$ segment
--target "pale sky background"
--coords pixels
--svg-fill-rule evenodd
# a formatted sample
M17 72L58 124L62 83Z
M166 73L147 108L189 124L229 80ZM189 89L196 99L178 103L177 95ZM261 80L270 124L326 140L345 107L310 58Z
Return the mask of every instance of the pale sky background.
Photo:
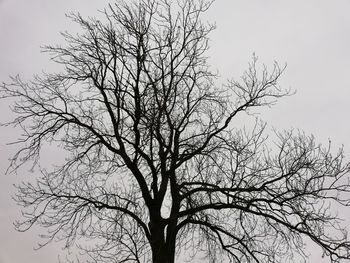
M287 63L287 69L280 82L282 87L291 88L298 91L296 95L283 99L275 106L263 112L260 117L267 121L272 128L283 129L296 128L315 135L318 141L325 142L330 138L336 148L344 143L348 161L350 158L350 125L349 121L350 105L350 0L217 0L208 13L208 19L216 22L218 28L211 36L211 52L213 67L219 69L223 77L233 77L238 78L247 66L254 51L264 64L271 65L275 59L282 64ZM62 0L58 1L38 0L0 0L0 81L7 81L9 75L19 74L28 79L33 74L55 66L48 62L48 57L40 52L40 46L47 44L56 44L61 38L57 32L72 28L71 22L65 18L65 12L78 11L85 15L94 16L96 9L102 9L108 0ZM0 263L40 262L57 263L57 254L62 252L60 246L54 243L37 252L32 249L39 240L37 228L25 233L15 233L12 223L20 214L19 209L11 199L14 190L12 184L32 175L24 174L20 175L4 175L8 163L7 159L14 153L15 147L6 145L6 142L15 140L19 130L1 127L0 132ZM11 116L8 105L1 100L0 109L0 122L8 120ZM321 260L318 248L310 246L309 251L312 255L308 262L314 263L329 262ZM54 162L56 152L54 148L47 158ZM350 210L341 212L344 216L350 218Z

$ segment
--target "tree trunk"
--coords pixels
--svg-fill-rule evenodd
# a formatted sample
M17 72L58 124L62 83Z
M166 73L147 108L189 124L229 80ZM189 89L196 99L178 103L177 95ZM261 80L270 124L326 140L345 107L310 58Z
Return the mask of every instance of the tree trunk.
M175 247L167 247L164 243L162 244L154 244L154 246L152 246L152 262L155 263L174 263L175 261Z
M175 261L176 232L177 220L177 216L179 209L179 202L173 202L172 206L173 205L171 213L166 224L161 215L161 206L162 202L155 203L150 212L150 219L149 226L151 237L152 261L154 263L174 263Z
M169 229L168 228L167 235L166 239L165 241L164 234L164 228L158 226L158 228L154 230L153 234L159 234L158 238L156 235L152 236L153 240L152 245L152 253L153 263L174 263L175 261L175 248L176 242L175 238L174 231L169 231Z
M152 262L155 263L174 263L175 253L175 242L171 242L171 244L167 244L164 238L164 232L162 233L158 233L162 235L152 235L152 244L151 242L152 250Z
M167 244L165 236L165 226L160 215L160 213L156 213L156 216L153 216L149 224L149 225L151 236L152 261L154 263L174 263L174 255L169 254L169 250Z
M175 261L171 261L171 259L167 253L167 251L164 244L164 246L160 247L153 247L152 250L152 262L155 263L172 263Z

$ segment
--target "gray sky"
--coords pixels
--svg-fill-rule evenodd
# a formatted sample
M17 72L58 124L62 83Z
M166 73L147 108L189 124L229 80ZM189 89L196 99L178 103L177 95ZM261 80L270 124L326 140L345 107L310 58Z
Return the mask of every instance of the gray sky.
M308 134L313 133L320 142L325 142L330 138L336 147L344 144L349 161L350 159L350 126L348 114L350 107L350 0L237 0L233 1L217 0L208 13L208 19L216 22L218 28L211 36L211 50L213 67L219 69L223 78L239 77L246 68L254 51L264 64L271 65L275 59L282 64L287 63L287 69L280 82L282 87L291 88L298 91L296 95L281 100L276 106L264 111L260 116L272 126L280 129L299 128ZM0 0L0 81L7 81L9 75L20 74L26 78L45 69L54 69L54 65L48 63L47 55L40 53L39 45L54 44L61 40L58 31L69 30L73 25L65 18L65 13L78 10L84 15L94 15L95 10L103 8L107 1L95 0L62 0L58 1L36 0ZM18 233L14 231L12 223L19 214L19 210L9 196L13 193L12 184L31 175L0 175L0 263L33 262L43 262L52 263L57 262L57 254L62 251L55 243L40 251L33 251L33 247L39 241L37 229L24 233ZM5 146L6 142L15 140L19 132L10 128L0 128L0 174L4 173L8 164L7 160L16 147ZM0 122L9 119L11 115L7 105L2 102L0 106ZM309 262L321 263L319 251L310 245L310 250L313 254ZM54 160L54 150L47 158ZM350 211L342 212L350 218Z

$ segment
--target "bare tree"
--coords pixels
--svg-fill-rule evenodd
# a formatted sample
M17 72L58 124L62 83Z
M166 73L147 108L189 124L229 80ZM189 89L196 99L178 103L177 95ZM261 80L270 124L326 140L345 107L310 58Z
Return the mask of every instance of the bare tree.
M23 220L16 225L18 229L24 231L36 224L46 228L46 241L43 245L53 240L64 240L67 247L78 245L89 257L87 262L139 262L174 263L176 253L192 258L205 255L210 262L294 262L305 259L304 237L310 239L322 248L332 263L350 258L350 244L339 218L331 209L332 205L349 206L349 164L344 163L342 150L332 156L329 147L323 147L315 143L314 138L290 131L278 133L273 145L268 148L264 131L265 125L258 122L250 129L242 130L236 120L237 116L257 107L270 105L289 92L280 89L277 82L283 70L276 63L269 72L265 67L258 71L255 57L240 82L231 81L224 85L218 84L217 75L211 71L207 61L208 35L215 26L203 22L200 17L212 4L204 0L141 0L134 3L119 2L104 11L104 20L85 19L78 14L70 17L82 27L82 33L75 35L64 33L67 45L45 47L54 61L62 65L62 72L53 74L43 74L27 84L16 76L11 84L1 85L1 97L15 99L12 109L18 116L9 124L21 127L24 132L19 141L22 147L11 161L10 169L17 170L23 163L32 162L37 169L42 146L47 144L60 145L67 154L66 161L49 170L40 167L40 178L34 183L24 183L18 186L17 202L24 207Z

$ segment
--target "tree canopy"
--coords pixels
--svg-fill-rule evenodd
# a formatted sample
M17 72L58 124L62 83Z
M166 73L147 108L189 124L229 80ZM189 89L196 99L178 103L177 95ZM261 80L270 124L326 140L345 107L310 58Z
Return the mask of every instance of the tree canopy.
M276 132L273 144L266 138L265 123L258 121L248 129L242 129L237 117L257 108L271 105L290 92L279 87L278 81L284 69L276 63L271 68L259 67L255 57L240 80L220 84L218 75L208 64L209 35L214 26L200 19L212 3L204 0L142 0L129 2L118 1L103 11L104 19L84 18L80 14L70 15L71 19L82 27L79 34L62 33L67 43L62 46L49 46L45 48L54 61L62 65L62 72L41 74L29 82L22 81L20 77L13 78L11 83L1 85L0 97L14 99L13 110L17 117L7 125L19 126L24 134L18 141L22 146L12 160L9 169L16 170L30 161L41 175L35 182L25 182L18 186L17 202L23 207L23 220L16 225L19 230L29 230L34 224L46 228L46 243L56 240L65 240L66 247L77 246L85 252L87 262L137 262L174 263L177 254L188 259L204 256L211 262L296 262L305 260L305 237L320 246L331 262L350 258L350 245L346 230L332 207L338 205L346 207L350 204L349 163L345 162L342 149L332 154L330 147L317 144L314 138L301 132L289 131ZM67 155L65 162L54 167L38 165L42 145L60 145Z

